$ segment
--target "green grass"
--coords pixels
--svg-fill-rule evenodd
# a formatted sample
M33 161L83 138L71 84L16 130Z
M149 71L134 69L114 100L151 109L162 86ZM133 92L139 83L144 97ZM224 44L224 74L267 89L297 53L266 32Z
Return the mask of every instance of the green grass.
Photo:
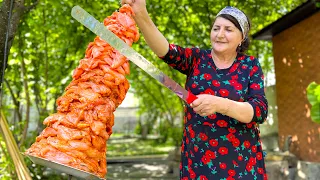
M107 153L107 157L128 156L132 156L151 155L168 154L170 150L171 150L175 147L173 145L169 143L163 144L158 144L156 140L141 140L137 138L123 139L125 138L121 139L117 139L109 142L108 140Z
M113 138L114 137L122 137L126 135L122 133L112 133L111 137Z

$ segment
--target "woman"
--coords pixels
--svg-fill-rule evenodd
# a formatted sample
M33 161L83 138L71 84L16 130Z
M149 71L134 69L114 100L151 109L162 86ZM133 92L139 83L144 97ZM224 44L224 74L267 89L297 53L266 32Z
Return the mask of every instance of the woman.
M217 15L212 28L210 37L211 39L212 49L204 50L197 48L183 48L177 45L169 44L165 37L160 33L148 14L145 0L121 0L122 4L127 3L134 9L136 22L144 36L147 43L154 52L167 63L174 68L187 76L186 89L199 97L191 105L187 105L185 111L184 129L182 147L182 157L180 167L180 179L208 180L233 179L257 180L267 179L263 155L259 135L258 125L266 120L268 107L264 92L263 75L259 62L255 57L243 54L249 45L248 35L250 27L249 20L243 12L233 7L224 7Z

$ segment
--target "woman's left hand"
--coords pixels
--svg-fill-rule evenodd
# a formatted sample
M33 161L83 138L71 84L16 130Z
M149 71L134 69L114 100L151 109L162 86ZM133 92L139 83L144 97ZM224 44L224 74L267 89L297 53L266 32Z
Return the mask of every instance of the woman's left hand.
M190 106L192 107L195 112L202 116L208 116L213 114L218 111L220 99L221 98L213 95L205 94L201 94L196 96L198 97L198 98L192 102Z

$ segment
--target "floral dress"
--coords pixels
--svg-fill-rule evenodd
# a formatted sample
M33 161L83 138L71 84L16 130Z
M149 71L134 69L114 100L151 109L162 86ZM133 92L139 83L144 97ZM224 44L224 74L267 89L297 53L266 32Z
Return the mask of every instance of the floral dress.
M236 101L250 103L254 110L254 116L251 122L246 124L224 115L216 113L209 116L203 117L194 112L190 106L186 104L185 111L183 138L181 149L180 179L185 180L231 180L235 179L252 180L262 180L267 179L263 153L259 136L258 124L263 123L266 119L268 106L264 91L263 73L258 60L256 57L239 54L229 69L218 69L213 62L211 54L211 50L204 50L197 48L183 48L174 44L170 44L168 53L162 58L166 63L187 76L185 88L189 91L196 95L201 94L209 94L230 99Z

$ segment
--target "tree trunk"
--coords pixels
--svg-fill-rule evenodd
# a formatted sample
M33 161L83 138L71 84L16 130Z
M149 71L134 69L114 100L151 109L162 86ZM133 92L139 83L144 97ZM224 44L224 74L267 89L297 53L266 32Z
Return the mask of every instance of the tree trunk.
M6 59L4 56L6 36L7 28L8 13L10 6L10 0L4 0L0 9L0 17L2 17L0 20L0 86L1 88L2 80L2 76L4 67L3 67L5 59Z
M24 60L23 44L22 40L23 41L21 36L21 32L19 32L19 52L21 59L21 75L23 82L24 89L26 102L26 110L25 123L21 139L19 145L20 148L23 145L27 135L29 122L30 112L30 100L28 83L27 72L26 66Z
M9 27L8 26L8 17L10 9L10 6L11 0L4 0L2 3L0 10L0 22L0 86L1 88L2 80L2 76L3 72L2 71L7 67L2 67L7 64L6 63L15 34L16 34L19 23L23 14L29 11L35 7L38 3L38 1L37 1L30 6L26 7L25 5L24 7L24 0L14 0L13 5L11 17ZM8 31L8 27L9 29L8 40L7 47L5 47L6 37ZM5 48L6 50L6 58L5 55Z

